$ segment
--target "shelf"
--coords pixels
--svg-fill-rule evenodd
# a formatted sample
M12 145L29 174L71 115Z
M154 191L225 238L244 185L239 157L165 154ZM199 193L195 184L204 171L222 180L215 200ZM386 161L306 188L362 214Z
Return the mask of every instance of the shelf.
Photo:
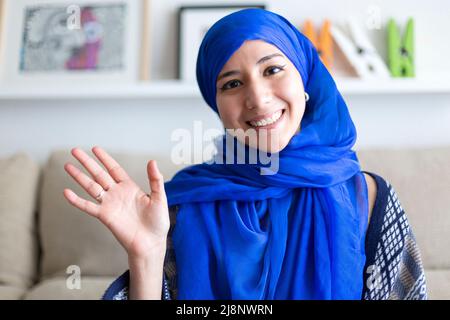
M0 100L17 100L40 99L156 99L160 98L165 99L169 98L173 99L200 98L200 93L196 84L188 84L175 80L168 80L149 83L123 84L117 83L110 83L101 85L79 86L67 85L44 86L32 86L21 87L15 86L0 86Z
M201 95L196 83L186 83L176 80L163 80L148 83L128 84L110 84L83 86L63 85L45 86L22 86L0 85L0 101L5 100L13 100L58 99L62 100L69 99L176 99L201 99ZM364 80L354 78L334 78L341 93L346 96L357 95L379 95L402 94L450 94L450 81L442 79L438 80L412 79Z
M338 87L342 94L347 95L357 95L380 94L450 94L450 79L436 79L397 78L369 80L363 80L355 78L335 78Z

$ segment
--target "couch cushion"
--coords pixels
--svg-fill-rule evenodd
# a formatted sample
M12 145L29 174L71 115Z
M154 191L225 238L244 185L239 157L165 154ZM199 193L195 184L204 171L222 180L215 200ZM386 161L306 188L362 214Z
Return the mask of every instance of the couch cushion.
M69 204L63 195L63 188L70 188L83 198L94 201L65 171L63 167L65 163L69 161L88 174L75 158L71 155L70 150L60 150L52 153L44 171L42 193L40 207L40 222L39 226L42 244L42 277L63 276L68 266L73 265L79 266L83 276L117 276L127 269L127 257L125 252L109 230L99 221ZM128 173L144 191L149 192L149 187L146 168L147 162L151 159L156 159L166 181L170 178L178 168L164 157L151 157L147 155L120 154L109 152L120 163ZM86 152L95 158L90 150L83 148Z
M39 179L39 165L33 161L26 153L18 153L7 158L0 159L0 272L0 284L21 288L30 286L36 278L37 272L37 268L38 248L35 224L36 214L37 190ZM2 289L3 292L8 289ZM20 288L15 291L19 292Z
M41 282L27 292L24 297L25 300L100 300L109 285L115 278L109 277L81 277L80 288L72 288L66 284L66 277L54 277Z
M433 270L427 269L425 272L427 284L428 298L434 300L450 300L450 270L446 269Z
M435 269L450 269L450 238L447 233L450 228L450 211L449 207L450 183L450 147L434 147L436 148L412 149L401 149L397 150L383 149L359 150L357 153L363 169L378 174L391 183L398 194L400 202L405 210L420 248L423 261L426 268Z
M22 298L26 292L28 290L25 288L20 288L15 286L1 285L0 286L0 300L17 300Z

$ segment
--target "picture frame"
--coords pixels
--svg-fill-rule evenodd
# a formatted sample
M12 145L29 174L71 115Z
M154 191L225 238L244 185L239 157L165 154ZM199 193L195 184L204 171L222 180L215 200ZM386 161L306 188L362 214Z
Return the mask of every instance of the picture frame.
M235 11L247 8L259 8L266 9L266 4L259 4L222 5L206 6L181 6L178 10L178 53L177 78L185 82L195 82L196 78L195 71L197 54L202 40L208 29L219 19Z
M3 40L4 34L3 36L4 30L4 24L5 18L4 9L5 5L4 4L5 0L0 0L0 67L2 63L3 49Z
M37 85L42 86L59 84L84 85L99 83L136 82L144 74L140 68L145 61L141 51L143 33L141 27L146 17L141 10L146 8L143 1L117 0L5 0L4 7L5 20L3 34L3 58L0 67L0 81L11 85L32 86Z

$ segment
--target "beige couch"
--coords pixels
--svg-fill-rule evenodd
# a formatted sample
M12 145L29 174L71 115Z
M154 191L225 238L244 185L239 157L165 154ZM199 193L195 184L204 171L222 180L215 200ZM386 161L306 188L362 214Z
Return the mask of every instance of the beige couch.
M100 222L69 205L63 197L63 188L70 187L79 194L85 194L64 171L63 164L69 160L79 166L68 150L60 150L52 153L44 167L40 166L25 153L19 153L0 160L0 299L99 299L110 282L127 268L127 257L117 241ZM397 191L401 202L407 213L421 249L425 266L430 299L450 299L450 208L447 201L450 197L450 148L404 150L363 150L358 153L364 170L372 171L388 179ZM112 153L141 187L148 191L146 164L149 159L156 159L166 180L170 178L179 167L162 157ZM80 271L80 287L76 287L77 271Z

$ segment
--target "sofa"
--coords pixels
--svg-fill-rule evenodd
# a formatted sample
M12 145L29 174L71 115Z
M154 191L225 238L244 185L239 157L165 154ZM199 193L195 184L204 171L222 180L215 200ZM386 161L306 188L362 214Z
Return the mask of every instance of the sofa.
M0 299L100 299L108 285L128 267L126 254L109 230L97 220L71 206L63 196L63 189L67 187L86 198L86 194L64 170L63 165L69 161L81 167L71 155L69 150L53 150L44 164L37 163L25 151L0 158ZM450 299L450 291L450 208L447 201L450 197L450 147L432 147L411 149L364 149L356 150L363 169L379 174L393 185L408 216L419 245L424 263L430 299ZM149 159L155 159L166 180L184 166L174 164L163 156L115 152L108 150L143 190L149 190L145 165ZM84 147L85 151L92 155L89 147Z

